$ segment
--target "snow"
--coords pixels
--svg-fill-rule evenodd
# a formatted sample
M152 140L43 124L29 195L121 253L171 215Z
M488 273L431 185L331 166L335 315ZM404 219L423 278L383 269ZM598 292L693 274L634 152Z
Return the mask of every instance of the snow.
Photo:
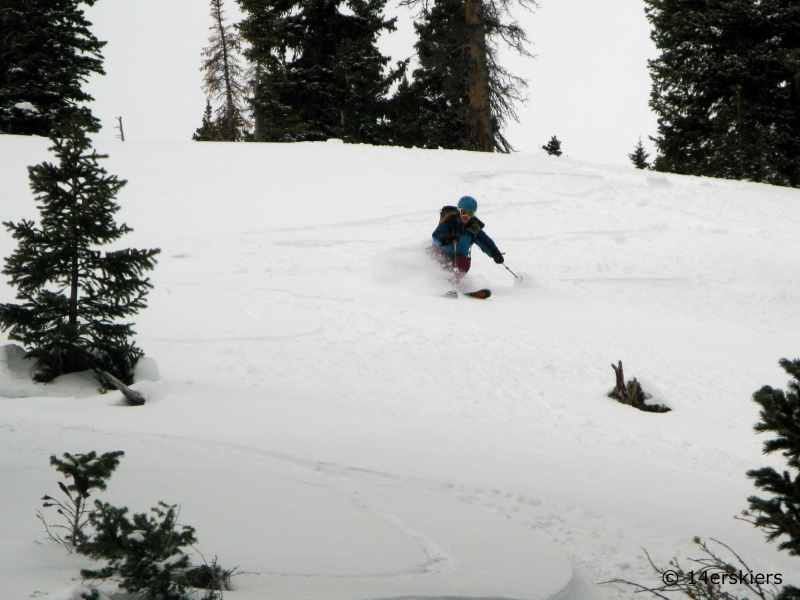
M39 111L32 103L28 102L18 102L13 107L26 112L38 113Z
M147 353L132 385L148 399L142 407L122 407L120 393L99 394L91 376L67 376L48 386L26 381L28 366L12 345L0 355L0 510L8 517L0 530L0 599L69 593L91 562L47 541L34 512L59 479L47 460L52 453L125 450L125 456L99 499L143 513L160 501L181 504L180 523L195 526L202 554L241 571L230 598L338 599L428 597L598 600L629 597L630 590L597 583L618 577L656 584L642 548L662 565L671 557L696 556L691 541L694 535L717 538L733 546L757 572L781 572L788 583L800 582L797 560L775 551L751 525L734 519L754 490L744 471L781 461L764 455L752 427L759 415L750 395L764 384L786 387L777 359L796 356L800 316L799 190L656 173L532 154L497 155L330 144L97 143L108 171L130 181L119 195L119 219L136 229L119 246L162 248L147 309L136 318L137 342ZM447 281L425 253L440 208L466 193L478 199L480 216L522 284L476 249L467 286L492 288L491 300L444 299ZM25 167L47 159L48 140L0 135L1 220L36 218ZM670 414L641 413L608 398L617 360ZM0 254L7 257L15 246L9 235L0 235ZM2 286L0 302L14 301L14 289Z
M142 531L138 530L133 530L128 536L128 538L134 541L139 542L143 542L145 539L144 533Z

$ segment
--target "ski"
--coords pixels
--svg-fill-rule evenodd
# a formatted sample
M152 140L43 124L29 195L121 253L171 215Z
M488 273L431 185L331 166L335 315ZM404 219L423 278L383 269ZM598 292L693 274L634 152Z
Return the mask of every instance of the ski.
M474 298L482 299L486 299L490 297L492 293L490 289L486 288L471 292L461 292L466 296ZM448 298L452 298L456 299L459 297L459 293L455 290L448 290L444 296Z

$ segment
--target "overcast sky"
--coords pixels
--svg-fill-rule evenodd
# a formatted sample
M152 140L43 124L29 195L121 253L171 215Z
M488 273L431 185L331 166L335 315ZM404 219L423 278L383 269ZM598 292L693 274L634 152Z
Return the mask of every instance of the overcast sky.
M572 158L596 162L628 164L627 154L632 151L640 135L651 152L652 146L647 137L656 133L656 119L648 107L650 84L646 59L656 57L642 0L542 0L534 13L518 8L514 15L528 33L536 59L519 57L509 52L502 52L502 63L511 71L529 81L527 104L517 107L521 123L510 123L505 135L518 151L535 152L553 135L557 135L566 154ZM124 2L101 0L86 12L97 38L109 42L104 51L106 76L93 76L87 89L96 99L91 109L102 120L103 128L97 139L111 139L117 134L115 117L122 116L127 141L188 140L201 121L206 99L201 88L201 49L207 42L211 22L208 3L202 0L128 0ZM410 14L390 2L386 12L398 16L398 30L380 39L381 50L395 61L411 56L415 39ZM225 5L231 20L239 19L234 0L227 0Z

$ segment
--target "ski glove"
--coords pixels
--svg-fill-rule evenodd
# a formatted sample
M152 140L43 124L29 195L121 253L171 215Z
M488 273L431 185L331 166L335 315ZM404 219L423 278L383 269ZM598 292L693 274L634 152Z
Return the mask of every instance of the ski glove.
M442 239L441 244L443 246L451 245L457 242L458 238L458 236L453 235L449 235Z
M504 262L504 258L502 254L498 251L496 251L492 256L496 264L503 264Z

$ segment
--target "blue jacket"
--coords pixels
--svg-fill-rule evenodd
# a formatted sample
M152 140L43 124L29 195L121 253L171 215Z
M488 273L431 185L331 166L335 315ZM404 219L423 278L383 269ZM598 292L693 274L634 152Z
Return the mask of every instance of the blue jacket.
M477 244L482 251L489 256L493 257L500 252L495 243L483 230L484 225L480 220L473 216L468 223L463 224L457 214L444 214L441 218L439 224L432 234L434 244L442 251L452 256L454 252L454 243L445 244L441 242L449 237L455 236L457 239L455 253L461 256L470 257L473 243Z

